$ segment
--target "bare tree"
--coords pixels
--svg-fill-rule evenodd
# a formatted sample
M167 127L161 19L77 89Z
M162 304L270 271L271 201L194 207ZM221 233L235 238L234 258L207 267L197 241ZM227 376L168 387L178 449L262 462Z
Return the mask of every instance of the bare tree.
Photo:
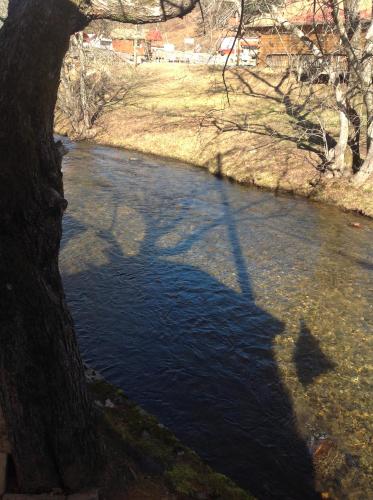
M79 140L93 137L97 131L95 127L96 122L106 108L119 102L123 103L132 97L141 83L139 76L135 68L124 61L119 55L112 51L92 48L84 46L82 31L71 36L70 48L65 57L61 73L61 80L56 108L55 118L57 127L68 132L69 136L75 140Z
M229 33L229 26L230 20L236 16L237 12L237 6L235 1L227 0L201 0L201 5L203 13L203 17L197 26L199 36L200 35L206 35L208 38L209 47L210 51L216 50L218 42L221 37L222 30Z
M79 354L72 321L65 299L58 264L62 216L67 205L63 190L60 153L53 139L53 118L62 63L72 34L82 29L90 20L103 18L132 23L159 22L172 17L184 15L194 7L195 0L10 0L8 17L0 31L0 308L0 403L6 422L19 489L25 492L49 491L55 488L78 489L95 483L102 468L102 452L98 439L91 403L87 393L82 362Z
M373 151L372 147L373 127L372 123L373 117L372 59L373 53L373 26L371 21L369 27L363 26L363 20L360 15L360 0L332 0L326 3L321 0L315 0L313 5L314 27L313 32L305 32L302 26L291 23L282 13L280 8L269 0L266 4L266 11L270 13L277 26L287 31L302 42L317 63L316 66L327 70L334 89L334 110L339 113L340 131L336 146L328 152L328 161L327 170L335 175L344 176L354 175L353 182L357 185L363 184L373 172ZM323 23L324 35L334 36L335 41L333 53L326 52L322 39L319 37L317 17L320 13L324 16ZM361 131L366 129L366 146L367 152L364 160L361 154L361 146L364 142ZM352 162L351 169L347 168L346 153L348 146L351 150Z
M228 34L235 35L238 27L241 36L245 31L245 27L254 16L264 11L268 8L267 4L268 0L201 0L201 6L203 14L202 18L198 26L199 34L205 34L209 37L210 47L212 49L216 48L218 40L221 39L222 32ZM280 0L271 0L271 4L276 4Z

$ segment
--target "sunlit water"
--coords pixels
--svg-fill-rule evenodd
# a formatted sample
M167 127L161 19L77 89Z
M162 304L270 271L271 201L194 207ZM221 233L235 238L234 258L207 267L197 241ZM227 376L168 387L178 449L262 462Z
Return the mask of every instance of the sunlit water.
M330 493L332 498L373 499L373 306L373 221L303 200L242 187L216 178L202 170L118 150L81 144L72 146L64 164L65 190L70 205L65 217L61 264L68 300L72 309L83 357L173 431L218 470L224 472L262 498L313 498L316 490ZM362 228L351 227L357 221Z

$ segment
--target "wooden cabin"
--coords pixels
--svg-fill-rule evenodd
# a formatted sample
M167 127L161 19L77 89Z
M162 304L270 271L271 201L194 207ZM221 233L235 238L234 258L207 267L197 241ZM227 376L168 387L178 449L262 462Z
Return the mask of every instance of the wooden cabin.
M306 66L312 65L315 59L310 50L298 38L283 27L275 22L271 16L269 14L259 16L251 21L245 28L246 35L259 38L258 51L258 66L281 70L285 70L290 67L303 71ZM325 0L286 0L285 4L280 13L292 24L298 27L322 49L323 53L333 61L335 66L342 68L345 64L345 59L340 50L339 38L335 31L331 16L330 8ZM371 0L360 0L360 14L364 31L371 20Z

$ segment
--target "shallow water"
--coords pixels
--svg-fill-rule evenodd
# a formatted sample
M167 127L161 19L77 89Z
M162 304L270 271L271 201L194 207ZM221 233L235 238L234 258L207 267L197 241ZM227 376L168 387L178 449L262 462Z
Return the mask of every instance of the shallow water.
M373 221L304 200L244 187L214 177L202 170L111 148L70 144L70 151L64 161L64 179L69 208L65 216L61 264L66 289L84 358L167 426L211 464L263 499L316 498L315 491L329 492L332 498L373 499ZM351 227L357 221L362 228Z

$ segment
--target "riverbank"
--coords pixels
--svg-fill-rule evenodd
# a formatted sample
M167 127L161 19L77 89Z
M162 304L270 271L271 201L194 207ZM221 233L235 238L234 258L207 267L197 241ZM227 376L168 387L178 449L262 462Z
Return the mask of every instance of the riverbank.
M309 485L335 499L357 495L365 499L373 489L372 458L368 444L372 431L373 408L369 394L372 378L369 344L372 330L371 287L373 220L359 221L355 215L296 197L282 196L221 181L205 171L171 161L163 161L120 149L66 141L69 150L63 164L65 192L69 205L64 221L60 263L67 299L74 319L80 348L93 365L163 423L211 465L260 498L309 496L302 491Z
M189 499L254 500L254 498L242 490L225 476L217 473L203 463L196 453L186 447L166 428L144 410L129 400L122 391L104 380L94 370L88 369L89 389L96 406L102 417L102 428L110 460L110 465L104 487L99 491L102 498L130 500L185 500Z
M119 147L178 160L209 169L213 173L225 176L242 184L254 185L276 191L285 191L338 206L343 209L355 211L373 217L373 182L360 189L356 189L345 179L323 179L319 170L324 147L322 139L323 127L336 134L338 127L337 116L326 109L318 109L317 98L327 99L327 86L313 87L312 92L305 85L271 72L247 69L231 70L227 76L227 84L230 90L228 104L226 89L222 82L221 71L211 68L165 64L148 64L138 67L139 77L128 102L107 108L97 123L95 141L101 144ZM57 131L67 132L62 123L57 123Z
M97 500L101 498L117 500L186 500L190 499L217 500L255 500L252 496L242 490L224 475L216 473L209 467L191 450L180 443L173 434L153 417L128 399L122 391L104 380L95 370L87 367L86 372L88 387L98 414L99 434L107 457L108 465L95 490L70 495L62 491L41 495L25 495L19 494L12 472L7 471L7 456L12 452L6 435L4 422L0 412L0 497L9 500L20 500L50 498L61 500Z

